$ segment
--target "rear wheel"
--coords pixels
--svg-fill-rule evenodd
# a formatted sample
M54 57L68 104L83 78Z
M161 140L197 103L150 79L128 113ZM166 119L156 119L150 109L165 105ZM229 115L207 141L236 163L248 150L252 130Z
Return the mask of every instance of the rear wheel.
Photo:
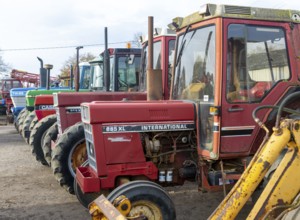
M31 123L36 116L36 115L35 111L34 111L29 114L28 114L23 123L23 127L22 132L21 134L24 139L28 145L29 142L30 134L30 132L29 128Z
M174 204L170 197L164 189L159 185L153 182L147 181L134 181L121 185L114 190L108 195L107 199L112 202L120 196L123 195L129 199L131 203L131 209L127 217L133 217L144 216L148 219L156 219L171 220L176 219L176 215L175 208Z
M51 158L52 150L51 148L52 142L55 142L57 138L58 132L58 130L57 123L54 123L47 131L44 137L42 148L45 160L46 160L49 166L51 166Z
M40 120L33 128L31 132L30 138L30 142L29 143L32 149L33 156L34 154L36 158L36 160L40 161L43 165L48 165L48 164L45 159L44 156L42 149L43 139L45 135L47 130L56 122L56 115L50 115Z
M26 109L27 108L23 108L19 113L14 122L15 127L18 132L19 132L19 121L23 114L25 113Z
M70 127L62 134L58 140L52 153L51 167L52 167L55 177L62 187L64 187L69 193L73 194L74 192L73 184L75 175L75 171L78 166L82 165L83 162L87 160L87 156L83 123L80 122Z
M23 126L23 122L24 122L27 116L30 112L27 110L25 110L25 111L21 116L18 121L19 122L18 125L19 123L18 129L21 136L22 134Z

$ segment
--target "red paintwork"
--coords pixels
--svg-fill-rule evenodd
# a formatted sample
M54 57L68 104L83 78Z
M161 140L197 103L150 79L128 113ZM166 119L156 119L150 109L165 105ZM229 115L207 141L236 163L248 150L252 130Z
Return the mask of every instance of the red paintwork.
M156 180L158 171L155 165L151 162L146 162L142 163L138 163L116 164L107 166L107 177L99 177L95 174L94 170L89 167L78 167L76 171L76 179L83 192L87 193L90 192L98 192L102 189L111 189L115 187L115 181L118 176L137 176L142 175L152 180Z
M99 102L83 103L82 106L88 106L90 110L90 114L95 116L92 120L93 143L99 144L104 147L95 147L95 152L97 164L97 172L91 169L89 173L79 168L77 171L76 177L85 192L92 192L97 184L96 176L100 177L100 183L97 188L114 188L114 181L117 176L145 176L153 180L157 180L158 171L155 165L151 162L146 162L144 151L141 141L140 132L118 133L102 133L102 125L107 126L131 122L133 124L141 124L147 122L166 123L171 124L177 122L189 122L193 123L195 120L195 109L194 104L190 102L178 101L133 101L131 102ZM139 168L134 167L139 163ZM91 188L87 185L91 183ZM115 142L112 140L120 140Z
M35 99L35 112L37 117L39 121L43 118L50 115L55 114L55 110L53 107L53 95L37 95ZM44 106L45 106L45 108L41 108ZM50 109L51 108L53 109Z
M80 121L81 121L81 117L80 113L66 113L66 107L79 107L82 102L89 102L97 100L106 101L120 101L124 99L133 100L146 100L146 93L142 92L129 92L131 93L125 92L82 92L80 93L59 93L55 94L57 102L55 106L60 116L60 132L64 132L65 129L71 126Z
M249 155L254 153L259 145L255 140L261 137L258 136L265 134L259 133L260 128L254 121L252 117L252 113L255 108L262 105L277 105L286 92L293 86L299 86L298 75L296 68L297 66L295 62L299 63L299 60L295 59L294 49L294 45L291 38L300 32L291 32L289 23L284 23L263 21L227 19L223 19L224 25L223 23L224 30L222 39L225 43L227 39L227 27L232 23L264 25L276 27L281 27L287 31L287 47L289 54L288 54L290 66L290 71L292 76L290 80L280 82L266 94L260 102L252 103L241 102L233 103L228 102L226 96L226 77L223 77L222 84L219 85L222 89L220 100L220 103L222 115L220 118L221 129L225 127L251 126L255 127L251 135L245 136L224 136L220 135L218 138L220 143L217 149L220 158L235 158ZM265 82L262 82L251 89L252 96L259 98L262 94L258 91L264 87L270 87L269 83ZM258 116L262 119L266 119L268 115L268 110L263 110L258 112ZM224 45L223 60L227 60L227 46ZM241 111L230 111L230 109L244 109ZM226 65L223 65L223 72L226 73ZM298 24L294 28L299 29Z
M89 121L82 121L94 124L98 123L102 123L143 122L157 122L180 121L186 121L195 120L194 104L192 102L178 101L137 101L133 102L101 102L83 103L84 106L89 106L90 115L92 116Z

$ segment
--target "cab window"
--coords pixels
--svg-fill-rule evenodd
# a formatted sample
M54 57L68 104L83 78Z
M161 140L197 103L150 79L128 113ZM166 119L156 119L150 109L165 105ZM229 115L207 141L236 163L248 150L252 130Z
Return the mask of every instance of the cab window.
M226 89L227 99L229 103L244 102L258 102L271 90L274 85L280 81L290 79L290 72L288 64L285 35L282 28L247 25L239 24L232 24L228 26L227 51L227 84Z

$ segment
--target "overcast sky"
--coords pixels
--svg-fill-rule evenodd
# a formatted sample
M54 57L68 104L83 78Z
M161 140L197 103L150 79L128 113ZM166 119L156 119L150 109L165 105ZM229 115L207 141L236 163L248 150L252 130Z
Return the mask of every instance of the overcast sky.
M74 0L0 0L1 4L0 23L0 54L6 63L10 64L13 68L30 72L34 72L38 73L40 65L36 57L39 56L44 60L44 64L53 64L54 68L52 74L57 75L64 62L76 52L75 47L83 45L104 44L104 27L108 27L109 47L124 47L125 43L116 44L116 43L130 41L134 39L134 34L141 32L147 35L147 28L148 16L154 16L154 27L166 27L171 21L175 17L179 16L184 17L198 10L203 3L230 4L248 6L273 8L282 9L293 9L300 10L300 1L264 0L237 0L233 1L217 0L206 1L198 0L114 0L107 1L101 0L86 0L82 1ZM104 46L96 46L90 47L86 46L79 52L84 53L89 52L96 55L103 51ZM48 48L57 47L60 49L42 49L38 50L34 48ZM59 48L59 47L75 46L71 48Z

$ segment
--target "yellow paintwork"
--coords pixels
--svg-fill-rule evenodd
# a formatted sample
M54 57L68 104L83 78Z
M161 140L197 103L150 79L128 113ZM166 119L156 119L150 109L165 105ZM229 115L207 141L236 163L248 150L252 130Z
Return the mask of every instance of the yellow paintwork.
M291 204L299 192L300 188L300 175L296 175L299 171L300 165L299 149L294 142L290 142L288 146L288 150L275 172L262 193L259 198L247 219L260 219L264 218L269 211L274 207L280 205ZM278 211L277 214L271 212L270 215L275 215L274 217L278 216ZM280 213L282 210L277 209Z
M89 211L91 215L93 220L106 220L110 219L117 220L126 220L126 218L121 214L119 210L114 207L102 194L100 197L99 197L95 200L89 205Z
M227 196L213 213L209 219L222 219L227 220L234 219L251 196L264 177L266 173L270 167L275 161L289 141L291 136L291 133L289 129L292 120L284 120L281 124L280 129L274 131L272 135L265 144L262 145L245 171L239 180Z

